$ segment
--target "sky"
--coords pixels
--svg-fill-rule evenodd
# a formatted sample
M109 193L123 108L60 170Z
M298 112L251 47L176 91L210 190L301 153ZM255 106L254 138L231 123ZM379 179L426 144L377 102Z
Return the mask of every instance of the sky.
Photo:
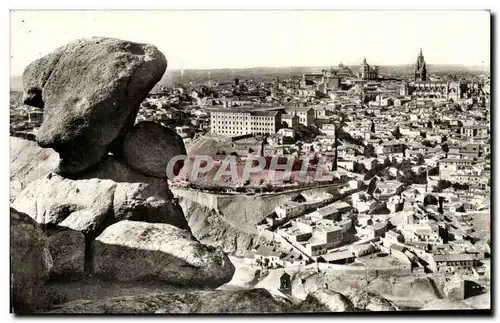
M210 10L188 11L179 10L103 11L46 11L10 11L10 56L11 76L20 75L30 62L75 39L96 36L105 36L154 44L166 55L169 69L222 68L232 68L272 66L319 66L343 64L359 64L365 55L369 64L378 65L414 64L421 47L427 64L490 65L490 14L486 11L455 11L451 10L419 11L412 10L400 11L303 11L222 11Z

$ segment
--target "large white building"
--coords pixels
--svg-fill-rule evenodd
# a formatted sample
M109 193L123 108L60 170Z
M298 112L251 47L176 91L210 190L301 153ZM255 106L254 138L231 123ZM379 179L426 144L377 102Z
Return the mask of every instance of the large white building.
M237 109L218 109L210 112L211 126L211 133L227 136L236 136L248 134L274 134L279 130L281 123L281 112L276 110L268 111L245 111Z

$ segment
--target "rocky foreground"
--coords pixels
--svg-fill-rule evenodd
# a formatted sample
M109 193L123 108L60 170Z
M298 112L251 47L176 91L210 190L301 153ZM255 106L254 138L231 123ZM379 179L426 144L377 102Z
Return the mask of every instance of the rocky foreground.
M301 299L273 293L257 284L222 290L233 278L236 268L226 253L243 253L259 242L255 235L238 229L240 202L251 205L245 213L250 225L258 221L268 201L250 200L245 197L237 203L228 200L219 211L188 200L174 198L164 171L172 156L187 153L182 140L173 131L153 122L135 123L140 104L165 71L168 62L156 46L100 37L74 41L31 63L23 73L24 103L44 109L44 118L35 142L12 137L10 142L11 178L10 216L12 308L15 313L91 314L156 313L256 313L390 311L397 309L389 300L356 290L340 293L327 288L304 288Z
M183 142L174 132L155 123L145 122L134 125L140 104L164 73L167 63L165 57L155 46L107 38L93 38L74 41L30 64L23 73L24 103L44 109L44 119L36 138L37 145L27 140L11 137L11 229L13 308L15 312L29 312L46 311L55 303L65 301L63 296L57 296L57 288L48 295L47 290L50 282L81 281L83 287L87 281L102 281L140 285L144 281L183 286L213 289L231 280L235 268L221 249L201 244L192 234L182 210L174 198L168 186L165 169L168 162L174 155L186 153Z
M168 162L173 156L187 153L184 144L176 133L154 122L135 122L140 103L163 74L167 65L165 57L154 46L106 38L94 38L73 42L30 64L23 73L24 103L44 109L44 119L35 142L11 137L11 227L12 305L14 313L269 313L335 311L352 311L356 309L346 296L327 290L316 290L301 301L273 295L265 289L216 290L233 278L235 268L225 252L246 251L255 243L252 236L212 237L212 243L205 245L193 235L189 222L196 227L196 232L213 229L220 235L231 235L230 225L221 231L221 222L205 222L201 218L218 219L216 214L185 208L186 215L169 188L165 171ZM217 244L215 240L224 241L238 239L237 245ZM175 165L178 172L183 165Z

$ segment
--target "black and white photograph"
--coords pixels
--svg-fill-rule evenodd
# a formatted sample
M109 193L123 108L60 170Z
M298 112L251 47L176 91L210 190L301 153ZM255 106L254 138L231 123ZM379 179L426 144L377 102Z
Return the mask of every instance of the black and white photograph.
M469 315L492 313L492 164L491 94L492 12L485 10L236 10L10 10L10 86L9 191L10 296L11 315L150 314L349 314L360 317L375 314L415 313Z

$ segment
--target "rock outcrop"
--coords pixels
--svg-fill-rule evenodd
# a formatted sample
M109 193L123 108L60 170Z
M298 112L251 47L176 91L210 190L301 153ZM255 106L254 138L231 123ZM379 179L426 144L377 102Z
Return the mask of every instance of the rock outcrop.
M138 222L123 220L105 229L103 233L96 238L92 245L92 255L93 273L105 279L120 281L158 280L180 285L184 284L217 287L230 281L234 273L234 267L227 256L219 249L202 245L187 231L168 224Z
M52 149L45 149L38 146L35 142L28 140L15 137L10 137L10 195L11 201L14 200L18 193L22 191L29 183L42 177L55 170L59 162L59 155Z
M118 161L113 157L109 157L83 175L81 179L90 179L94 178L110 180L116 183L116 188L114 193L112 217L111 223L123 220L128 220L141 221L155 223L167 223L185 229L189 230L188 224L181 208L169 188L166 180L144 175L136 172L126 165Z
M45 227L53 228L57 226L67 227L85 234L94 235L101 229L107 216L112 212L114 191L116 184L110 180L102 180L97 178L86 180L72 180L53 173L49 173L44 177L37 180L31 183L19 194L12 204L14 208L29 215L37 222Z
M24 104L44 108L44 119L37 135L39 146L52 148L59 153L60 159L57 172L64 174L78 173L100 161L109 151L113 143L121 138L133 125L141 103L152 88L162 77L167 65L164 55L153 45L135 43L111 38L96 37L77 40L57 49L27 66L23 74Z
M357 309L365 311L395 311L397 310L396 306L386 299L382 297L369 293L365 291L352 288L348 288L348 289L342 293L350 300Z
M59 226L66 227L83 233L92 239L100 233L107 226L118 221L126 219L140 221L168 223L185 229L189 228L180 207L173 202L173 198L166 181L136 173L110 156L77 179L70 179L54 173L50 173L43 177L29 184L16 198L13 202L13 207L29 215L39 223L49 227Z
M319 289L309 293L304 301L297 305L295 309L296 312L351 312L355 310L355 308L350 300L345 296L339 293L326 289Z
M48 237L49 249L53 262L53 266L50 272L50 276L53 278L81 278L84 274L86 242L85 241L85 237L83 233L66 228L47 229L46 233Z
M180 155L186 155L186 150L181 137L173 130L155 122L145 121L137 124L125 135L121 149L117 154L122 156L124 161L135 170L143 174L156 177L163 178L167 177L166 169L169 162L173 157ZM175 164L173 175L177 175L183 165L182 160Z
M181 293L172 293L117 297L109 298L97 301L87 300L69 302L61 305L57 308L50 311L51 314L152 314L185 313L209 314L230 313L234 314L255 313L284 313L288 312L289 304L282 303L274 299L268 291L264 289L251 289L253 290L231 291L201 291Z
M50 271L53 265L52 259L49 250L49 244L46 237L35 221L34 221L27 215L10 208L10 267L11 271L12 305L15 312L21 312L33 310L41 304L43 300L43 284L49 276Z
M440 300L435 300L428 303L423 306L420 310L424 311L431 310L435 311L450 310L462 310L473 309L475 308L461 301L454 301L446 299L438 299Z
M378 295L387 299L391 299L398 300L397 304L401 304L403 307L409 304L413 307L419 307L432 300L434 300L440 297L439 290L435 288L432 278L428 277L415 277L409 276L403 277L393 276L389 279L385 277L380 277L370 282L369 286L364 289L372 295Z
M252 196L243 194L237 195L221 195L182 188L172 185L172 193L177 197L187 219L194 236L203 243L221 247L226 252L239 256L243 256L254 247L262 243L262 239L254 226L275 210L277 205L297 196L297 192L289 193L256 195Z
M221 248L203 245L193 236L180 205L169 189L166 168L172 157L186 154L184 143L174 131L153 122L142 122L134 126L140 104L165 72L167 61L155 46L102 37L95 37L72 42L33 62L26 68L23 75L24 103L44 109L43 121L36 138L39 148L32 142L14 139L11 179L12 192L11 203L19 212L13 211L11 233L13 243L14 303L35 305L44 297L38 297L41 283L51 284L64 282L67 293L59 293L61 287L55 287L53 299L44 305L63 303L67 298L76 300L67 285L89 287L95 294L96 305L77 312L108 312L111 303L117 305L115 313L143 307L138 313L148 313L140 296L124 307L112 300L98 301L100 292L91 288L106 283L118 286L117 292L131 286L147 294L147 289L141 289L145 281L182 290L215 288L231 280L236 269ZM263 299L263 313L279 309L268 293L241 291L227 294L184 294L168 298L153 310L178 312L179 299L188 312L216 312L247 311L255 297ZM181 161L174 173L184 166Z
M211 209L181 197L180 203L187 218L188 223L194 236L202 243L216 247L220 247L226 253L238 256L242 256L259 244L263 243L265 240L256 234L245 232L225 221L224 217L215 210Z

